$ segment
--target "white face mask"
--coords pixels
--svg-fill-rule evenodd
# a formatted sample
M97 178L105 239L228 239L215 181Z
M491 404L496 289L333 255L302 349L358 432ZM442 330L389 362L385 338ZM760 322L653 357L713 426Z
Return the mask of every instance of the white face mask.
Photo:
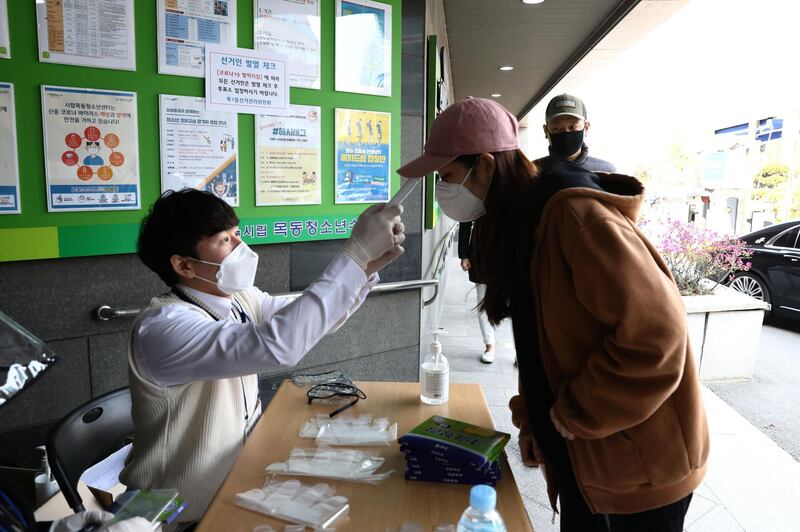
M258 255L248 247L246 243L241 242L236 248L219 263L210 262L192 258L190 259L202 263L220 266L216 276L216 282L197 276L198 278L210 283L214 283L220 291L230 295L253 286L258 263Z
M456 221L461 222L467 222L476 220L486 214L484 203L485 195L483 199L476 196L468 189L464 185L474 169L474 165L467 173L460 184L450 183L443 181L436 182L436 199L439 204L446 215Z

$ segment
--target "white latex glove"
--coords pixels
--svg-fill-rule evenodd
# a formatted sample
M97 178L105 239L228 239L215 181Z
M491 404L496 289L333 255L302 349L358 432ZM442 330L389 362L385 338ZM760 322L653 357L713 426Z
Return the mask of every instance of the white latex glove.
M374 205L363 212L359 217L352 231L351 236L343 248L343 252L349 256L367 272L368 266L372 261L384 258L385 254L397 246L405 239L404 230L400 217L403 211L403 206Z
M113 518L114 514L103 511L84 511L66 517L53 522L48 532L77 532L86 525L95 524L100 524Z
M365 271L368 277L374 273L381 270L404 253L404 249L401 244L403 243L406 238L404 231L404 224L402 222L395 224L393 229L395 242L395 245L386 252L379 258L369 262Z
M114 514L103 511L84 511L56 521L50 527L49 532L77 532L87 525L96 524L100 524L114 518ZM141 517L134 517L112 525L102 530L112 532L150 532L153 530L148 520Z

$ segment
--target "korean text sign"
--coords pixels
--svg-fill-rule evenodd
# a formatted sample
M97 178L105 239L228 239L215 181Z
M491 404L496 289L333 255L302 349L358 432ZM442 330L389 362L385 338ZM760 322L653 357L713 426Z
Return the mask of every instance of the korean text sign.
M206 110L213 111L235 112L255 114L265 114L268 110L286 109L288 102L288 90L286 61L278 54L245 49L210 46L206 46Z

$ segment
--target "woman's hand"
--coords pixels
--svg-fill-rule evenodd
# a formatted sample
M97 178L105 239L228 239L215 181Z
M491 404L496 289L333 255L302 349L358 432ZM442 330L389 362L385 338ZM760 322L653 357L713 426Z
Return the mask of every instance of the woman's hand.
M519 432L518 441L523 464L533 467L537 467L545 464L544 456L539 447L533 435L528 422L523 422Z
M460 263L462 270L466 272L467 271L471 268L471 263L470 259L466 258L462 258Z

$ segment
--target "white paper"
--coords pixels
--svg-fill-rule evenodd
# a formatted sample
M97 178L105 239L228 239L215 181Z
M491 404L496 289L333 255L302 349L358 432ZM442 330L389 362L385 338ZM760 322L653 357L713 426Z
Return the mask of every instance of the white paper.
M206 111L204 98L160 95L161 175L162 191L190 188L212 192L232 206L239 206L238 163L238 127L237 114Z
M321 118L319 106L291 106L285 111L256 116L256 206L285 205L308 205L321 203Z
M349 92L386 96L391 96L392 48L392 6L368 0L337 0L336 9L335 64L335 90Z
M46 62L114 69L136 70L134 14L133 0L74 0L69 2L61 0L36 1L39 50L39 61Z
M268 113L276 109L283 110L287 108L289 92L286 73L287 66L285 58L271 52L261 52L248 49L215 46L207 45L206 50L206 108L209 110L258 114Z
M158 0L157 7L158 73L198 77L203 77L205 73L205 45L221 45L229 47L236 46L236 0Z
M255 31L254 38L256 50L275 52L286 57L288 64L289 86L320 89L320 9L319 0L305 0L301 3L294 0L257 0L254 4L255 12Z
M0 82L0 139L4 139L0 144L0 214L16 214L21 212L20 201L19 178L14 96L13 84Z
M0 58L10 58L11 56L10 38L8 24L8 15L7 0L0 0Z
M108 491L119 483L119 475L124 467L126 458L132 447L132 444L128 444L101 461L87 469L83 473L79 479L87 485L104 491Z
M42 85L42 102L48 211L115 210L138 209L140 205L140 182L138 152L137 103L136 93L95 89L47 86Z

